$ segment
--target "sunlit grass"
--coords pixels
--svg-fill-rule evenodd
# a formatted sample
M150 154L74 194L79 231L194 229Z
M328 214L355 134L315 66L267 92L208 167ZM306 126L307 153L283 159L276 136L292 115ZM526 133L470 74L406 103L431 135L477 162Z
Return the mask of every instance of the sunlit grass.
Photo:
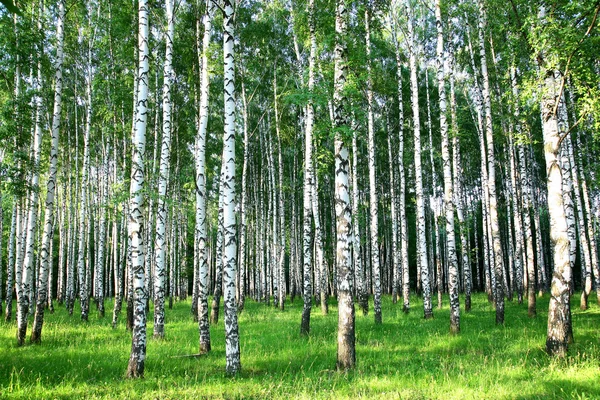
M434 309L434 320L423 320L422 301L413 297L411 313L407 315L386 296L383 302L383 325L374 326L372 313L365 317L356 310L357 369L343 374L335 370L337 309L335 304L330 307L330 314L324 317L318 308L313 309L310 337L299 336L301 300L286 304L285 312L249 300L239 319L243 370L240 376L229 379L225 374L224 333L222 321L211 327L212 353L195 358L176 357L198 353L198 327L191 319L189 302L178 302L167 314L166 336L164 340L149 339L148 344L145 378L140 380L123 379L132 342L123 322L113 331L110 316L100 319L94 311L88 324L81 322L78 316L69 317L64 308L58 306L55 314L47 314L41 345L16 346L16 324L0 322L0 398L258 398L312 399L319 398L495 399L529 399L600 398L600 329L600 308L594 304L587 312L572 307L575 341L566 360L551 360L544 352L548 298L538 298L538 318L528 319L526 306L507 301L505 326L496 326L493 308L484 295L475 295L471 313L461 313L461 335L449 335L449 312L447 304L440 310ZM152 313L148 318L148 336L152 336ZM107 303L107 310L112 310L112 304Z

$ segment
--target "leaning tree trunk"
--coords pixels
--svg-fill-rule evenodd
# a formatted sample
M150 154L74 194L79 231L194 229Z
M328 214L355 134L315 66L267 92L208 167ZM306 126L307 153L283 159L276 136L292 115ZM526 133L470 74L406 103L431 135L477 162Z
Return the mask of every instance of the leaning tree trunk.
M440 131L442 143L443 177L444 175L444 198L446 222L447 255L448 261L448 284L450 300L450 332L455 333L460 333L460 311L458 295L458 262L456 252L454 225L453 182L452 183L451 161L449 149L448 130L448 125L446 115L446 98L444 64L443 26L442 27L440 0L436 0L435 9L437 32L437 73L439 100L440 116Z
M47 300L48 274L52 266L51 260L49 256L49 251L53 237L54 215L54 198L56 186L57 164L60 124L62 101L62 76L64 25L65 7L64 0L60 0L58 6L57 31L56 30L57 44L57 57L55 67L55 90L52 125L52 134L50 154L50 162L45 209L45 215L43 237L42 245L40 253L41 264L38 282L38 293L33 327L32 332L31 341L37 343L41 341L41 336L44 317L44 312Z
M419 261L421 272L421 281L424 305L424 318L428 319L433 317L431 298L431 285L430 285L425 223L425 207L424 203L421 154L420 126L418 93L416 41L414 29L414 18L413 11L408 4L407 14L408 18L409 62L410 72L413 119L414 144L416 208L417 216L417 256Z
M555 71L542 69L544 76L543 96L541 104L544 142L544 152L547 170L548 204L548 210L550 218L550 235L553 247L554 263L554 270L551 283L551 295L548 314L548 327L546 345L546 350L550 355L565 356L567 351L568 345L572 340L570 301L571 266L569 255L569 241L562 192L562 179L559 161L560 140L557 116L555 110L559 95L557 91L558 87L555 75Z
M572 273L569 255L569 240L567 230L567 223L563 201L562 187L562 177L559 159L561 140L558 122L558 110L560 100L559 81L561 77L559 72L547 67L543 52L538 55L538 63L543 81L541 101L541 112L544 147L544 154L546 163L548 196L547 201L550 220L550 236L553 249L554 266L551 283L551 296L549 305L546 350L550 355L565 357L567 352L568 345L572 340L572 332L570 302L570 290ZM542 5L539 12L539 21L543 24L546 17L545 9Z
M164 338L165 280L166 269L165 260L167 207L166 203L166 195L169 176L171 145L171 133L172 129L171 122L172 117L171 110L171 88L173 77L172 59L174 31L174 13L172 0L166 0L167 33L165 37L166 45L164 65L163 104L162 139L160 157L160 165L158 187L158 200L156 224L154 291L154 338Z
M127 371L127 378L143 377L146 354L146 304L144 264L144 195L145 181L144 174L147 110L149 59L148 43L149 37L148 4L146 0L139 0L138 7L138 53L139 57L138 76L138 91L136 108L135 133L132 143L132 159L128 227L128 238L130 242L131 268L129 272L132 276L133 286L133 313L134 317L133 324L132 346Z
M224 171L221 182L223 198L223 229L224 233L223 266L223 290L226 364L226 371L228 375L235 375L241 372L240 349L237 314L235 299L235 271L237 263L236 257L237 253L235 203L235 97L234 74L234 48L233 5L231 0L224 0L223 7L223 24L224 96L225 114L223 144L223 165Z
M334 141L335 155L335 205L337 240L336 245L336 268L338 276L338 333L337 368L341 370L353 369L356 363L355 342L355 312L351 289L352 275L352 256L350 251L351 225L351 210L349 194L348 170L349 164L349 152L341 135L341 129L348 127L347 110L347 99L344 92L346 83L348 68L346 59L347 45L347 26L348 10L345 0L337 0L336 5L336 21L335 25L336 41L334 52L335 67L334 72L334 92L333 96L334 108L334 121L337 128Z

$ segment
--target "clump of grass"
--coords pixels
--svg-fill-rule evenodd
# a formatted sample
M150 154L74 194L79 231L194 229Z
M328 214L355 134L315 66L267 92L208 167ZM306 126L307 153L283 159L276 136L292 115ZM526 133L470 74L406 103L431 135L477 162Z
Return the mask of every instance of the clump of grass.
M0 393L2 398L226 398L283 398L287 399L340 398L441 398L445 399L486 398L508 399L517 398L545 399L580 398L600 398L600 388L596 383L600 370L600 343L597 326L600 315L600 308L593 306L585 312L572 307L575 341L566 360L553 360L546 355L543 348L546 332L547 298L538 299L538 317L528 319L526 306L507 301L505 326L495 326L494 312L485 295L474 295L472 312L461 315L461 334L456 336L449 335L449 308L435 310L435 319L423 320L421 299L412 298L412 312L406 316L387 296L383 300L383 324L375 326L372 315L365 317L358 313L356 320L357 348L357 369L343 374L335 370L337 309L334 303L325 317L316 309L311 316L311 333L308 338L299 335L302 302L288 303L284 312L249 300L239 318L243 373L232 379L225 375L224 332L222 321L211 327L212 353L196 358L176 357L198 352L198 327L191 319L189 302L180 302L167 312L166 336L164 340L152 340L152 314L148 316L148 345L145 379L124 380L132 338L122 322L114 331L107 316L103 319L91 314L89 323L81 322L76 316L70 317L63 308L47 316L41 345L16 346L14 323L0 323Z

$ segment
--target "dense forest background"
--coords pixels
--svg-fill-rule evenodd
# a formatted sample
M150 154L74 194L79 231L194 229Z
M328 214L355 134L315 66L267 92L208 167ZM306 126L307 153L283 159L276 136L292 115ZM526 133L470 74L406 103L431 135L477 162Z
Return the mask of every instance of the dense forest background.
M551 291L554 299L581 290L580 307L585 308L594 288L600 303L599 247L600 189L599 173L600 83L599 1L450 0L446 1L323 1L156 2L51 0L18 4L19 15L0 8L0 299L6 320L13 318L13 296L19 302L18 342L24 342L28 314L36 313L33 340L40 341L44 307L66 306L71 314L78 298L83 319L88 319L89 299L103 317L105 298L114 297L113 326L118 321L122 299L126 300L128 326L134 330L134 299L143 298L170 308L174 302L192 296L192 313L200 322L200 351L211 350L202 339L202 322L208 323L208 294L212 295L211 320L217 321L221 295L227 304L227 283L233 284L236 312L243 310L245 296L281 307L300 296L304 304L301 332L309 334L308 320L313 302L326 314L328 302L346 290L368 314L367 297L373 296L375 323L382 322L381 295L390 294L412 313L409 291L424 297L424 317L429 318L447 293L452 307L451 331L460 332L458 313L469 310L471 291L485 291L496 307L496 322L504 322L504 298L527 303L530 317L536 315L536 295ZM143 238L141 264L136 264L131 226L134 219ZM351 219L351 230L340 230L338 206L343 199ZM337 193L341 159L346 165L346 195ZM141 86L147 91L143 104L145 139L139 139ZM168 335L168 319L155 320L155 335ZM232 25L234 63L223 49ZM136 177L144 177L137 191L140 208L132 207ZM547 342L549 353L566 351L568 336L561 349ZM341 239L348 240L346 253L339 253ZM147 23L143 49L142 22ZM556 321L549 320L549 339ZM223 214L235 217L230 226ZM345 30L335 28L343 19ZM568 254L559 252L565 242Z

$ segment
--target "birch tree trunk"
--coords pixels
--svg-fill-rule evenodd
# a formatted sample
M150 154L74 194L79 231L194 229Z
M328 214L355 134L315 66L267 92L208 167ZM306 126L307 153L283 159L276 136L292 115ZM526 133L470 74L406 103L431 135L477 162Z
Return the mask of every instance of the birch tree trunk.
M583 200L583 207L588 217L586 221L587 234L589 238L589 243L591 263L591 267L594 275L597 297L597 302L600 306L600 273L598 263L597 243L592 219L594 218L592 212L587 186L587 180L582 165L581 158L581 154L578 154L577 161L577 168L581 173L581 188ZM577 148L581 149L580 134L577 134Z
M417 56L416 41L414 29L414 17L412 8L409 1L407 4L408 26L409 64L410 71L413 120L414 144L416 209L417 215L417 255L420 266L421 283L422 287L424 306L424 318L428 319L433 317L431 298L431 287L429 277L429 267L427 253L425 210L422 175L420 124L418 94L417 67Z
M381 305L381 269L379 261L378 218L378 202L376 176L375 141L373 106L373 94L371 74L371 53L370 30L370 4L365 9L365 30L367 74L367 107L368 129L368 155L369 177L369 199L370 221L371 245L371 265L373 276L374 310L374 319L376 324L382 324Z
M244 308L246 287L245 283L246 277L246 236L248 227L247 222L248 194L247 183L249 151L248 120L248 109L244 81L241 82L242 95L242 104L243 134L244 146L241 189L240 227L240 237L239 272L238 293L238 301L237 299L238 312L242 312Z
M452 50L450 53L450 66L449 70L450 92L451 130L453 152L452 157L452 166L454 177L453 183L456 211L459 223L460 232L461 250L463 277L465 297L465 312L469 312L471 308L472 278L472 274L469 253L469 240L468 227L465 221L465 215L463 199L463 184L462 180L463 174L461 163L461 156L457 111L455 92L454 65L454 58Z
M166 45L164 65L163 102L162 141L161 145L158 190L158 199L156 225L155 260L154 289L154 338L164 338L165 280L166 270L165 266L166 222L167 216L166 197L169 175L171 144L171 121L172 117L171 110L171 87L173 79L172 57L173 53L174 23L173 0L166 0L165 5L166 9L167 27L165 38Z
M48 274L52 267L52 260L49 256L50 248L53 237L54 217L54 200L56 185L58 151L62 101L62 69L63 59L64 25L65 7L64 0L59 0L58 7L58 15L56 25L57 50L57 55L55 67L55 81L54 100L52 124L52 137L51 142L49 175L47 185L47 191L45 207L45 215L43 236L43 240L40 253L41 262L40 275L38 283L38 293L33 327L32 332L31 341L38 344L41 340L41 336L47 297Z
M410 307L410 287L408 257L408 243L407 226L405 204L405 185L404 162L404 109L402 87L402 65L400 57L400 47L398 43L397 22L395 16L392 19L392 38L395 50L396 68L396 73L398 86L397 91L399 111L398 146L398 154L397 158L399 173L399 204L398 208L399 212L399 229L401 258L402 272L402 285L403 311L408 314Z
M483 80L483 92L485 111L485 127L487 146L488 172L489 212L492 244L494 257L495 287L496 324L504 324L504 297L503 276L504 272L502 247L499 228L495 176L495 162L490 92L484 36L486 20L485 8L483 0L478 0L479 12L478 17L480 54L481 68Z
M562 178L559 156L561 142L557 109L560 105L559 79L561 78L558 72L547 68L542 52L538 57L538 63L541 70L543 82L541 97L541 111L544 146L544 152L547 173L548 205L548 210L550 218L550 234L553 250L554 265L551 284L551 296L549 305L546 350L550 355L562 357L566 356L568 344L572 342L572 332L570 302L570 289L572 273L569 255L569 243L567 221L564 208ZM546 17L545 9L541 5L539 13L539 21L543 24Z
M451 160L449 148L448 127L446 112L447 107L445 83L443 29L440 4L440 0L436 0L435 9L437 32L437 73L439 100L440 116L440 130L442 145L442 152L444 183L444 199L446 223L446 239L448 263L448 283L450 302L450 329L451 333L456 334L460 332L460 311L458 293L458 264L455 241L454 224L453 185L452 179ZM453 178L458 179L457 175Z
M241 372L240 349L237 314L235 299L235 272L237 264L236 222L235 209L235 107L234 66L234 8L231 0L224 0L223 7L223 25L224 93L225 115L223 143L223 171L221 184L223 188L223 224L224 238L223 261L223 284L226 366L227 375L236 375Z
M359 203L358 174L357 170L358 162L358 144L357 146L358 134L357 129L353 129L352 134L352 201L353 247L353 261L356 286L356 292L359 306L365 316L368 314L368 298L361 252L361 235L359 223Z
M351 221L351 209L349 195L348 173L349 155L348 149L343 140L340 130L348 126L346 106L348 101L344 92L348 68L346 58L347 46L346 42L348 10L346 0L337 0L336 5L336 17L335 22L336 42L334 52L334 92L333 96L335 125L336 129L334 142L335 154L335 207L337 236L336 251L336 265L338 277L338 330L337 369L342 370L354 369L356 363L355 342L355 312L351 289L352 275L352 256L350 250L350 239L352 230ZM371 259L378 261L378 256ZM373 201L373 192L370 200ZM378 247L372 250L377 251Z
M308 335L310 332L310 316L312 305L312 301L311 297L312 293L311 276L312 257L311 246L312 241L311 220L311 196L313 173L312 148L312 136L314 116L313 99L309 98L306 108L305 144L304 161L304 180L303 184L304 188L303 201L303 308L300 331L301 335ZM310 47L308 79L308 90L311 95L313 93L315 80L315 68L317 47L316 45L315 22L314 0L308 0L308 18L310 37Z
M5 322L10 322L12 318L12 302L15 283L15 258L16 246L17 224L17 216L18 210L17 201L15 200L12 208L11 225L7 247L7 266L6 291Z
M29 202L28 206L24 248L22 252L24 256L22 266L17 261L16 268L22 268L21 278L17 280L17 285L20 285L20 295L17 296L17 341L19 346L23 345L25 341L27 326L27 317L30 310L31 302L30 300L33 292L34 266L34 248L37 229L39 190L39 174L40 158L42 135L42 114L43 110L42 93L42 66L41 62L42 52L42 45L40 44L37 51L37 77L34 81L34 94L35 114L33 141L31 149L33 170L30 176ZM38 19L38 30L41 31L41 20L43 13L43 6L40 2L40 7Z
M148 88L149 56L148 43L149 35L148 4L146 0L139 0L138 5L138 73L138 91L136 108L135 133L132 142L132 161L129 208L128 229L128 238L130 242L131 267L130 272L133 283L133 317L133 329L131 353L126 374L129 378L140 378L144 376L144 369L146 354L146 302L144 264L144 211L145 201L143 192L145 187L144 166L145 158Z

